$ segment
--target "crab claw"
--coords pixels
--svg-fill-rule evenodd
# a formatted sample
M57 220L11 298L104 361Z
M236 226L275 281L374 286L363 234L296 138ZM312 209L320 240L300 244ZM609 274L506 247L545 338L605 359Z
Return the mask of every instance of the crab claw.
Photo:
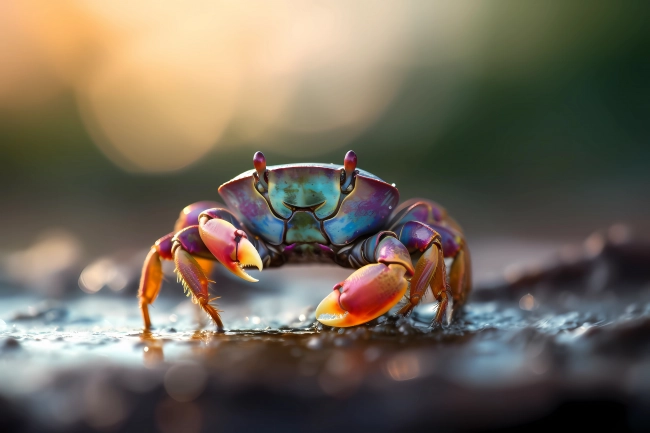
M252 277L244 271L244 267L251 266L257 267L261 271L263 267L262 261L256 249L248 239L246 234L241 230L239 230L230 223L222 219L215 218L211 219L202 219L200 222L200 231L201 237L204 243L210 251L218 260L221 263L234 274L245 280L253 282L259 281Z
M326 325L337 327L346 327L353 326L367 322L389 311L404 295L408 286L408 282L404 277L406 270L402 265L378 263L364 266L353 273L344 281L335 286L333 292L320 303L315 312L317 320Z

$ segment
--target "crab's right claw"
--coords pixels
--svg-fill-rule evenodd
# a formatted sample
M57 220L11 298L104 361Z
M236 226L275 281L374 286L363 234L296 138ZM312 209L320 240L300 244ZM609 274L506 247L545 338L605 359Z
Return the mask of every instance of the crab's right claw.
M402 264L390 264L378 263L364 266L353 273L343 282L336 285L332 293L323 300L318 306L315 313L317 320L325 325L337 327L346 327L358 325L369 321L389 311L404 295L408 286L408 282L404 276L407 270Z
M205 218L200 220L200 231L201 237L204 243L210 251L218 260L221 263L234 274L245 280L253 282L259 281L245 272L243 268L253 266L258 268L261 271L263 267L262 261L256 249L248 239L246 233L238 229L225 220L216 218L210 219Z

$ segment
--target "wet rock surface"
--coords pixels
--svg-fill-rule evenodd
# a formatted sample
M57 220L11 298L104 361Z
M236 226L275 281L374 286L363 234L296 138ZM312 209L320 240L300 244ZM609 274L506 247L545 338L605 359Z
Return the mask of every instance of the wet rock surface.
M314 320L313 304L292 293L293 302L261 295L257 305L244 298L227 307L226 333L219 334L197 325L193 307L186 299L164 296L156 302L153 317L156 330L142 334L139 312L132 296L85 295L47 303L22 294L5 297L0 308L0 427L1 431L150 431L173 432L232 431L324 431L358 429L366 431L496 430L514 428L547 429L567 426L641 432L650 426L650 246L621 240L603 233L570 254L562 251L554 261L511 271L502 283L482 284L450 326L429 328L437 304L424 304L408 319L385 316L360 327L341 329L324 327Z

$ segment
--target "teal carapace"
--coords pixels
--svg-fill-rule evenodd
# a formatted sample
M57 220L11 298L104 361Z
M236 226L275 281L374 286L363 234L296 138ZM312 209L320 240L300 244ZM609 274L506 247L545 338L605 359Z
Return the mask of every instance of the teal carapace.
M228 206L249 229L272 245L315 242L325 244L344 245L365 234L374 233L386 224L388 217L398 203L399 195L396 188L368 172L357 170L353 190L345 194L341 192L343 166L334 164L321 164L306 163L265 167L264 188L257 188L259 177L255 170L249 170L221 186L219 192Z

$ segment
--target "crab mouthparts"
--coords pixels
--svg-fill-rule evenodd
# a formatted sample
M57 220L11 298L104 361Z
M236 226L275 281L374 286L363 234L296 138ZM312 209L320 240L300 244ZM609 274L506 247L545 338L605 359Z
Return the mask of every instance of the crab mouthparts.
M298 206L290 204L284 201L282 201L283 205L289 209L293 212L298 211L308 211L313 213L314 212L326 203L326 201L323 201L319 203L313 205L307 206Z

